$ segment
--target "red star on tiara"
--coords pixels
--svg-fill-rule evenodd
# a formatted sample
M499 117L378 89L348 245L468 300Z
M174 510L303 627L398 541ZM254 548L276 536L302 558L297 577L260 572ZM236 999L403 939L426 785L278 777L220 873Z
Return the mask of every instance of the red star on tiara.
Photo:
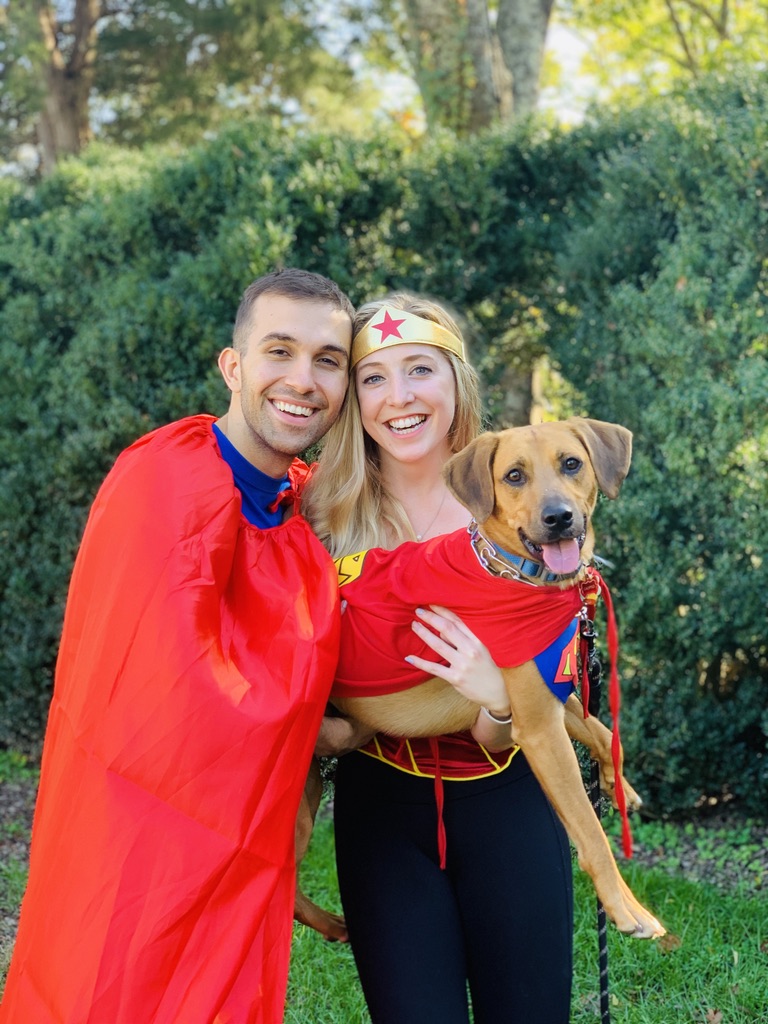
M396 320L390 316L388 311L385 311L384 320L379 324L371 326L381 331L380 343L382 343L391 335L401 339L402 337L399 331L399 326L405 322L405 318Z

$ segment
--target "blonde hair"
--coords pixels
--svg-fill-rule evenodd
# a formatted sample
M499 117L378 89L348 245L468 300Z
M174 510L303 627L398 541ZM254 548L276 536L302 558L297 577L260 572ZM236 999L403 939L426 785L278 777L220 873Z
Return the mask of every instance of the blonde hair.
M309 484L302 502L302 512L333 557L403 541L416 539L401 503L387 492L382 482L378 446L364 431L355 386L352 380L339 418L326 436L318 469ZM443 351L453 371L456 388L456 404L454 418L448 435L451 453L457 453L480 432L481 408L478 377L474 368L449 351ZM453 317L440 305L429 299L401 292L361 305L354 318L353 334L357 334L382 306L387 305L436 322L461 338L462 333Z

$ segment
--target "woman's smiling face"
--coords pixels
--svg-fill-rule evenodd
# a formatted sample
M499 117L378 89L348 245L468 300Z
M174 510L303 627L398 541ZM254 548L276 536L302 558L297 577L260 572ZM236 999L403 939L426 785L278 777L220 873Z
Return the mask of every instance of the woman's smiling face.
M364 429L383 451L401 462L415 462L439 448L446 458L451 453L447 437L454 419L456 403L456 385L450 362L444 353L435 346L414 343L392 346L369 354L355 367L355 385Z

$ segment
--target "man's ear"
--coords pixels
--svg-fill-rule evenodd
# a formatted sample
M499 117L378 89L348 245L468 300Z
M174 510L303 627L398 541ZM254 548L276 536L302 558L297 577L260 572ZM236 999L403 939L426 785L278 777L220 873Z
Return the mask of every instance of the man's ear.
M233 393L239 393L241 389L241 364L240 355L237 350L231 347L227 347L222 350L218 358L218 366L225 382L229 390Z

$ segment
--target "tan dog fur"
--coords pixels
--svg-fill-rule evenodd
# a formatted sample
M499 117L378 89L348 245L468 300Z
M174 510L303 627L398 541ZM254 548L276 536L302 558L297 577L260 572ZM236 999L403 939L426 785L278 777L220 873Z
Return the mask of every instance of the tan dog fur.
M593 551L592 515L599 491L614 499L628 471L631 457L631 433L622 426L574 417L564 421L483 434L448 462L444 475L450 490L470 510L486 537L507 551L530 559L532 552L523 539L538 545L579 537L583 564L576 578L558 586L572 585L583 576ZM589 874L607 913L620 931L643 939L664 935L664 927L639 903L621 877L607 839L585 793L578 762L569 737L584 742L600 765L601 787L615 804L615 779L610 747L611 734L595 717L584 718L581 704L573 695L564 706L545 685L533 660L516 668L502 668L512 711L512 738L518 743L575 846L580 866ZM412 688L389 695L333 701L340 710L379 731L398 736L430 736L470 729L477 715L477 705L466 700L447 682L434 678ZM623 781L628 808L640 806L639 796Z

